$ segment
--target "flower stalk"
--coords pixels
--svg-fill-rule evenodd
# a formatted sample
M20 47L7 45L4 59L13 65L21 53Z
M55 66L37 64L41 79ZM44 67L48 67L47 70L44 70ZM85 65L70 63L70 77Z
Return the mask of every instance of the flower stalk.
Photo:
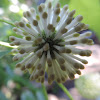
M0 18L0 22L3 22L8 24L14 27L16 26L12 23L8 21L1 19Z
M42 84L42 87L45 98L45 100L48 100L48 95L44 84Z
M63 84L58 84L59 86L65 93L69 98L71 100L75 100L73 98L67 89Z

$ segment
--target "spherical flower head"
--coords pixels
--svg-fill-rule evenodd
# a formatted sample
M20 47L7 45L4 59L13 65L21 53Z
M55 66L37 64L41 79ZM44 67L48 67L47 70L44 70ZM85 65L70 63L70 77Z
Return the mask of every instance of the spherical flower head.
M99 95L100 97L100 74L98 73L90 73L92 74L88 74L80 77L79 79L75 80L75 85L80 94L84 97L88 99L96 99Z
M24 18L19 22L15 22L16 27L12 29L18 34L23 38L13 37L15 36L10 36L10 40L12 41L11 45L17 45L18 47L19 48L13 50L13 52L18 52L13 58L14 62L24 57L24 59L16 65L16 67L20 67L22 71L28 71L30 74L30 79L39 82L43 83L44 81L45 72L47 73L48 77L48 82L50 85L53 81L57 81L58 83L62 83L66 81L68 78L73 79L74 79L75 74L81 74L80 69L84 69L84 65L82 64L87 64L88 62L87 61L76 56L76 55L85 56L90 56L92 52L89 50L84 50L76 48L76 46L80 45L81 46L88 44L86 45L92 45L93 43L92 39L87 39L86 37L91 35L91 33L89 32L85 32L84 34L80 34L77 32L84 30L88 28L88 26L81 22L83 18L80 14L78 16L74 18L75 10L69 12L68 5L65 5L61 10L60 5L58 2L53 8L51 1L47 5L43 4L42 4L37 7L38 11L38 15L35 10L36 9L32 8L30 10L23 13Z

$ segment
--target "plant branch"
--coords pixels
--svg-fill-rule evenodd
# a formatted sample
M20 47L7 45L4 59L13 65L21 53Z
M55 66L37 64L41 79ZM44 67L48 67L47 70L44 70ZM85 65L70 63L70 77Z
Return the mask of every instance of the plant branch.
M58 84L59 86L65 93L69 98L71 100L75 100L73 98L67 89L63 84Z
M45 100L48 100L48 95L45 87L43 83L42 86L43 92L45 96Z
M0 22L3 22L13 26L14 27L16 26L12 23L8 21L1 19L0 18Z

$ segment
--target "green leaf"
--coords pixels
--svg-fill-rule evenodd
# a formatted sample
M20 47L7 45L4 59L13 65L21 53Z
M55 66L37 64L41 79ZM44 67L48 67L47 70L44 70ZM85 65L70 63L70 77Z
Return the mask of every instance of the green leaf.
M34 95L31 93L33 92L31 92L27 90L28 91L23 92L21 96L21 100L36 100Z
M19 76L15 75L13 78L14 81L17 82L18 82L23 85L28 87L32 92L35 92L36 88L35 89L31 82L27 79L25 79Z
M5 80L7 76L7 75L3 68L0 66L0 89L2 85L4 85ZM1 76L2 76L2 77L1 78ZM1 99L0 98L0 100L1 100Z
M0 0L0 7L5 9L6 8L10 5L10 2L7 0Z
M70 10L76 9L76 16L79 15L83 15L84 19L83 21L85 24L89 24L91 30L95 31L97 36L98 36L99 40L100 38L100 12L99 14L100 10L100 0L70 0L69 6Z
M59 0L59 1L61 5L62 8L65 4L70 4L68 3L72 0Z
M11 50L8 50L4 51L0 51L0 58L4 57L6 55L10 52L11 52Z
M0 90L0 100L8 100L2 92Z

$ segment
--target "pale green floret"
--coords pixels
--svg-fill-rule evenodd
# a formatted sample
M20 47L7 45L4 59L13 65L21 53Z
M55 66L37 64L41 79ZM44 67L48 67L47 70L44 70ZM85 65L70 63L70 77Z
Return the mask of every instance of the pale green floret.
M60 20L60 15L59 17L58 15L56 23L57 21L57 24Z
M40 18L39 15L36 15L36 18L39 22Z
M31 28L31 25L30 24L26 24L27 27L30 28Z
M26 36L25 39L29 41L31 40L31 37L30 36Z
M28 35L28 33L27 32L23 32L24 35Z
M73 37L77 37L81 35L79 33L75 33L74 35L73 33Z

